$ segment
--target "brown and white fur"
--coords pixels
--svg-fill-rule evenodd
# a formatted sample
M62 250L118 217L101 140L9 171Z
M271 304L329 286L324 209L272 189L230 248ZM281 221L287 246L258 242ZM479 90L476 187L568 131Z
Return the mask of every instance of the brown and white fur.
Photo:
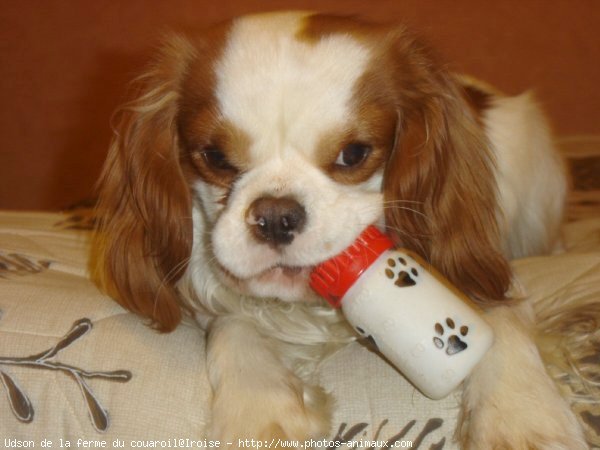
M161 331L174 330L186 310L208 329L207 367L213 391L211 423L206 435L225 442L243 438L264 439L275 436L293 439L323 437L329 430L330 414L327 397L311 378L315 366L327 354L355 337L337 312L326 307L307 286L311 267L343 250L367 225L374 223L391 234L398 244L420 253L485 310L496 335L495 345L465 384L457 438L464 449L587 449L579 424L547 374L532 338L533 314L528 302L510 298L512 276L508 259L553 250L561 221L566 184L560 158L556 155L545 118L530 94L508 98L474 81L449 73L431 49L403 27L375 25L348 18L292 12L242 17L197 34L169 38L148 71L139 79L136 99L124 106L101 181L100 224L95 253L96 276L105 290L127 308L147 318Z

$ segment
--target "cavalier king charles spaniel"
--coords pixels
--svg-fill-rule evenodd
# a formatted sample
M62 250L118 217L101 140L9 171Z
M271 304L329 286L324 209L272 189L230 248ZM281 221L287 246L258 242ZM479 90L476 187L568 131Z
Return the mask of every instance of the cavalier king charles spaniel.
M568 183L544 116L529 93L511 98L473 79L449 73L432 48L402 26L376 25L351 18L299 12L285 12L242 17L194 34L171 36L148 69L136 82L136 97L123 107L100 183L99 226L95 244L95 274L101 287L128 309L148 319L160 331L172 331L187 313L196 318L207 331L207 369L213 393L208 437L225 442L242 438L267 439L274 437L299 440L324 437L329 431L331 410L327 395L314 381L317 363L356 336L337 311L327 307L307 285L312 267L342 251L371 223L388 232L397 243L426 259L485 311L485 317L495 330L495 344L464 384L457 439L464 449L587 449L579 423L547 373L533 339L533 305L515 295L509 259L552 251L556 245Z

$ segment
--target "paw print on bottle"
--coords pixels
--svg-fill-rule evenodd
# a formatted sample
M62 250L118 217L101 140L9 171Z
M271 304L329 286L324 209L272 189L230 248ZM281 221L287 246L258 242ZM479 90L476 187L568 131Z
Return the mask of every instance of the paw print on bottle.
M463 339L468 335L469 331L468 326L462 325L457 331L455 321L450 318L446 318L445 323L441 324L439 322L435 324L434 329L437 335L433 337L433 344L439 349L445 349L445 353L450 356L462 352L468 348L468 344Z
M399 257L395 258L388 258L387 262L387 266L385 270L385 275L390 279L394 281L394 285L402 288L415 286L418 280L419 274L418 270L414 267L410 267L407 261L404 257Z

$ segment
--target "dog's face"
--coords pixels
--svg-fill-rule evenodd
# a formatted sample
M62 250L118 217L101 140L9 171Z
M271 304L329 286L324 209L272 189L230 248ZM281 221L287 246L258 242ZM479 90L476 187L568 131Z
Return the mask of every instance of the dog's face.
M228 32L226 42L210 68L214 85L207 91L205 82L196 93L198 70L194 64L183 81L182 108L177 120L184 151L188 153L198 178L191 183L203 212L208 250L214 255L212 266L224 282L249 295L293 300L306 299L308 274L314 265L341 251L368 225L383 218L382 184L384 165L393 147L399 117L391 99L369 98L362 80L367 76L373 53L368 43L346 34L332 34L318 40L309 34L310 20L301 15L292 14L280 16L254 16L235 23Z
M474 298L503 297L509 273L498 250L493 170L485 136L479 131L475 109L453 78L442 69L425 45L401 28L375 26L352 19L300 13L279 13L245 17L216 27L198 36L172 39L161 52L153 67L141 79L141 94L123 110L123 117L104 172L100 202L101 228L97 265L103 286L129 308L153 319L163 329L173 328L179 317L177 280L186 272L200 285L213 276L240 294L294 301L311 297L307 287L310 268L346 248L368 224L384 225L398 242L422 254Z

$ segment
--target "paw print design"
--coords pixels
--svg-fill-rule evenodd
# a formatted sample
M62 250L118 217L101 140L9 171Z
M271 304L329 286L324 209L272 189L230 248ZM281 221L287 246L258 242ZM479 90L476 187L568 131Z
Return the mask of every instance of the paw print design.
M394 280L394 285L401 288L414 286L417 284L419 273L416 268L410 267L406 259L402 257L398 257L396 258L389 258L387 261L387 266L385 269L385 274L389 279Z
M438 336L433 336L433 341L435 346L440 349L446 349L445 351L447 355L454 355L468 348L468 344L460 337L465 338L468 334L469 330L467 326L463 325L457 331L455 321L450 318L446 318L445 324L436 323L434 327L435 331Z
M375 340L372 335L365 331L362 327L358 326L354 327L358 333L365 339L367 343L373 347L376 351L380 351L376 341Z

